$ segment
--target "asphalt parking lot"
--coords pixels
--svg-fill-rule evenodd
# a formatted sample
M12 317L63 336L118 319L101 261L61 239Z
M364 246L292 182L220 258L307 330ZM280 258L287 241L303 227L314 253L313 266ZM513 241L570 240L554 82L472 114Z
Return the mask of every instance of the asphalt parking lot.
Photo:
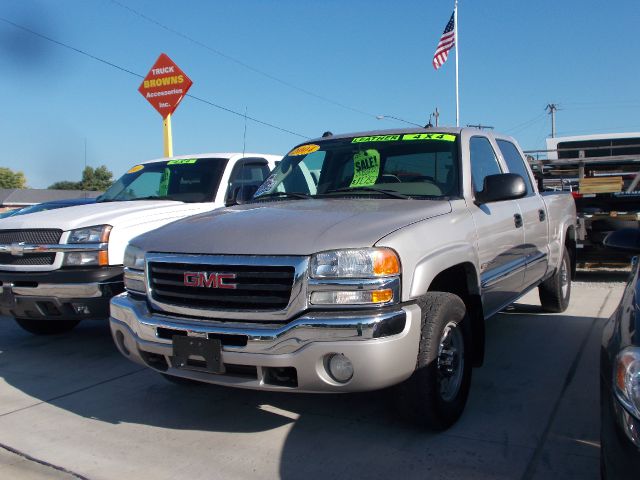
M126 361L114 348L106 322L87 322L68 334L57 337L35 337L20 330L9 317L0 318L0 478L25 479L55 478L134 479L360 478L535 479L599 479L598 357L601 327L620 300L626 274L618 272L582 273L573 287L571 307L562 315L541 314L536 292L530 293L511 309L493 318L488 324L486 366L475 370L467 409L458 424L443 434L425 433L397 419L387 392L349 395L300 395L245 391L212 386L182 387L169 383L157 374Z

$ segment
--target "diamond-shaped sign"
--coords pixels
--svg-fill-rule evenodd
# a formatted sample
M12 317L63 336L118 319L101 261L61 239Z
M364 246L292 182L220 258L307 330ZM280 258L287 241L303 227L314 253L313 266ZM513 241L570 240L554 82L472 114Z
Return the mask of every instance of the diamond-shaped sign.
M162 53L152 67L140 86L138 90L164 118L173 113L193 83L187 76L166 54Z

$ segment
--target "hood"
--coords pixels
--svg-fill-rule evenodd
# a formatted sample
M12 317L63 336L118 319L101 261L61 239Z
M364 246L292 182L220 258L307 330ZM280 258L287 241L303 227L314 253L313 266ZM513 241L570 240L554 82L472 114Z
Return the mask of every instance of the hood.
M398 229L413 223L451 212L449 201L377 199L309 199L270 202L225 208L181 220L135 238L131 243L147 251L176 253L213 254L300 255L309 255L316 252L340 248L352 248L372 246L381 238Z
M107 224L118 227L155 221L159 219L178 215L182 217L189 212L196 213L211 209L212 203L186 203L174 201L153 200L106 202L75 206L39 212L0 219L0 230L11 229L50 228L61 229L65 231L89 226Z

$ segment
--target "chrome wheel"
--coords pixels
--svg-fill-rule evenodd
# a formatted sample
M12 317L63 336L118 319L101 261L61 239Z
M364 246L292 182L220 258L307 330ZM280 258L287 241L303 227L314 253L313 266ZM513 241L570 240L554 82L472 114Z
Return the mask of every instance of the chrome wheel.
M561 286L562 298L566 298L568 292L569 286L569 272L567 266L567 262L564 258L563 260L560 273L560 282Z
M439 390L442 400L447 401L451 401L456 397L461 387L464 368L464 342L463 335L457 323L453 322L449 322L444 327L439 344L437 362Z

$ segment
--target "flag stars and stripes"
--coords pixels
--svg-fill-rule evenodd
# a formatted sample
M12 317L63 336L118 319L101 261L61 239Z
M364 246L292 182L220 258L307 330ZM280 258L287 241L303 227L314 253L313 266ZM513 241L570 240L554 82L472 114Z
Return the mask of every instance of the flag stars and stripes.
M450 19L446 26L434 53L433 62L434 69L439 69L447 60L449 51L455 44L455 33L454 14L452 14Z

